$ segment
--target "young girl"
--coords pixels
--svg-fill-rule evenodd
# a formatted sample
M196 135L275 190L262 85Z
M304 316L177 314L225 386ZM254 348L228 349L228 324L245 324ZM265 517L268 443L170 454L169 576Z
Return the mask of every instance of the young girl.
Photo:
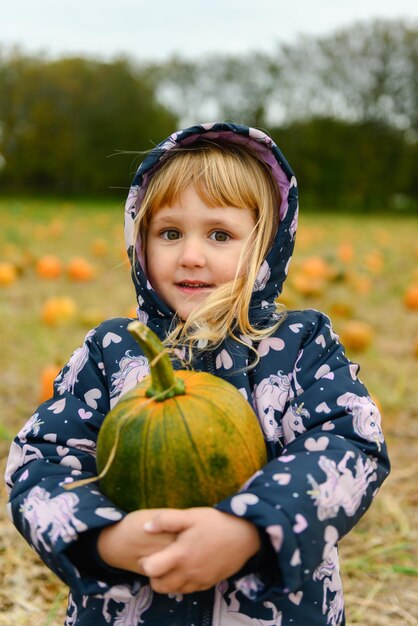
M131 387L148 373L148 362L127 330L128 319L111 319L88 333L83 346L76 350L56 380L54 397L36 411L13 442L5 477L10 491L10 512L17 527L50 568L71 587L66 625L227 626L249 624L267 626L318 626L346 624L336 544L361 518L390 470L377 409L358 377L359 367L348 360L328 318L316 310L282 312L276 305L293 251L298 211L296 179L275 143L261 131L228 123L199 125L176 133L151 151L137 171L126 205L126 236L138 304L138 318L159 335L173 355L174 366L212 372L234 384L254 408L263 431L269 460L241 490L211 508L141 510L127 514L103 496L96 483L65 490L66 483L96 475L95 449L98 432L106 413Z

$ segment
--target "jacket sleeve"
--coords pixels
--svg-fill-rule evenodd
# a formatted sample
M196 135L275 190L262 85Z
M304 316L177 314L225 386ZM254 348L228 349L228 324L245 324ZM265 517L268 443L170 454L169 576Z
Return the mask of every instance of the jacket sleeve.
M279 456L270 461L245 485L243 490L218 504L219 510L248 519L270 539L272 549L268 555L264 544L264 559L270 565L249 575L247 567L237 575L235 583L246 596L259 600L275 594L286 594L299 590L305 581L312 578L316 569L330 554L337 542L354 526L369 507L381 484L389 473L389 462L380 424L380 414L358 377L359 365L349 362L327 316L314 311L302 341L291 378L291 389L282 417L282 432L285 446ZM275 554L276 567L272 567L271 553Z
M64 485L75 480L96 476L95 451L98 432L105 415L109 409L109 395L100 345L96 341L96 331L89 331L82 347L76 350L55 381L53 398L41 405L17 435L11 446L6 472L6 484L10 494L9 512L17 528L42 559L65 583L84 594L105 592L107 586L121 581L121 571L103 566L92 572L92 564L87 557L84 573L78 548L86 550L86 538L92 537L91 556L100 529L121 519L126 514L100 493L96 482L67 491ZM123 572L124 583L133 579L128 572Z

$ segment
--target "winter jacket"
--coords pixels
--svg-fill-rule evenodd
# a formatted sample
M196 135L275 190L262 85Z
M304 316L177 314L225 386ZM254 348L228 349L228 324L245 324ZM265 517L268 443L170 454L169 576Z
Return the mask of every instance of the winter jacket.
M66 491L62 485L72 480L96 475L95 450L98 433L104 417L120 397L149 372L147 360L127 330L129 319L111 319L88 333L82 346L76 350L55 381L54 397L40 406L13 441L5 477L10 493L10 513L19 531L53 571L70 586L66 626L146 625L171 626L228 626L248 624L267 626L320 626L345 624L343 595L339 571L337 543L362 517L390 469L378 411L358 376L359 366L349 361L327 317L316 310L290 311L274 333L256 346L260 359L254 368L246 367L252 359L249 345L229 339L212 351L196 356L195 369L211 372L235 385L254 408L266 442L268 463L239 491L216 505L217 509L253 522L261 533L263 549L229 580L224 580L208 591L182 595L161 595L153 592L146 577L108 567L97 554L96 541L101 529L121 519L126 514L105 497L94 483ZM259 130L231 124L202 124L174 134L148 154L135 176L126 205L125 230L136 292L139 317L163 339L172 321L173 313L152 288L142 268L140 248L133 256L133 222L149 179L172 147L191 144L200 138L249 144L270 167L281 191L280 223L275 240L258 274L251 303L250 320L259 327L277 322L275 299L281 291L294 246L298 213L297 184L291 169L272 139Z

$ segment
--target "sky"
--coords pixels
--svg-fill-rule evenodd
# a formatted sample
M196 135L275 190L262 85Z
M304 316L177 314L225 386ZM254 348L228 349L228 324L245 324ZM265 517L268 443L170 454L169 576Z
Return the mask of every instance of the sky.
M351 25L357 21L401 18L418 23L418 0L254 0L60 0L3 0L0 12L0 49L17 46L26 53L41 53L51 57L75 55L92 56L102 59L109 59L122 55L141 61L166 59L175 54L193 60L208 53L247 53L251 51L273 52L279 43L293 43L302 35L324 35Z

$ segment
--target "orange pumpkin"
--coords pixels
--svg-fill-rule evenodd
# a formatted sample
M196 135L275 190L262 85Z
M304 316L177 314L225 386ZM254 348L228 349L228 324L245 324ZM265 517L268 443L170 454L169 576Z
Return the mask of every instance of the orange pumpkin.
M372 250L366 255L365 260L365 265L372 273L377 274L381 273L384 265L384 261L383 254L378 250Z
M57 256L53 255L45 255L38 259L36 266L36 271L39 277L45 279L53 279L57 278L61 275L62 271L62 262Z
M335 272L333 269L325 259L319 256L314 256L308 258L304 260L300 267L301 271L307 276L314 279L318 279L327 280L335 276Z
M295 291L304 296L310 297L317 296L321 295L324 291L326 287L326 281L323 277L315 276L317 277L310 276L301 271L292 274L290 280L291 286Z
M344 242L339 245L337 253L339 259L344 263L349 263L353 260L354 256L354 250L353 245L349 243Z
M371 325L361 320L349 320L343 327L339 334L343 345L350 351L360 352L366 350L371 344L373 337L373 329Z
M372 283L371 279L367 276L353 272L347 272L347 281L352 288L358 293L364 295L369 294L372 288Z
M405 291L404 296L404 303L407 309L412 310L418 310L418 283L412 285Z
M42 308L41 315L42 322L46 325L50 326L54 326L69 322L75 317L77 309L75 301L71 297L65 296L59 297L51 297L46 300Z
M12 284L16 281L18 274L16 267L13 263L6 261L0 263L0 286L3 287L8 286Z
M82 257L75 257L71 259L67 267L67 273L71 280L78 281L87 281L91 280L94 276L95 272L92 266L87 260Z
M61 369L58 365L51 364L44 367L41 371L40 378L39 401L41 403L47 400L52 397L53 393L53 384L55 379L58 375Z
M332 316L337 316L343 318L348 318L352 317L353 313L353 305L345 301L334 301L330 306L330 312Z

